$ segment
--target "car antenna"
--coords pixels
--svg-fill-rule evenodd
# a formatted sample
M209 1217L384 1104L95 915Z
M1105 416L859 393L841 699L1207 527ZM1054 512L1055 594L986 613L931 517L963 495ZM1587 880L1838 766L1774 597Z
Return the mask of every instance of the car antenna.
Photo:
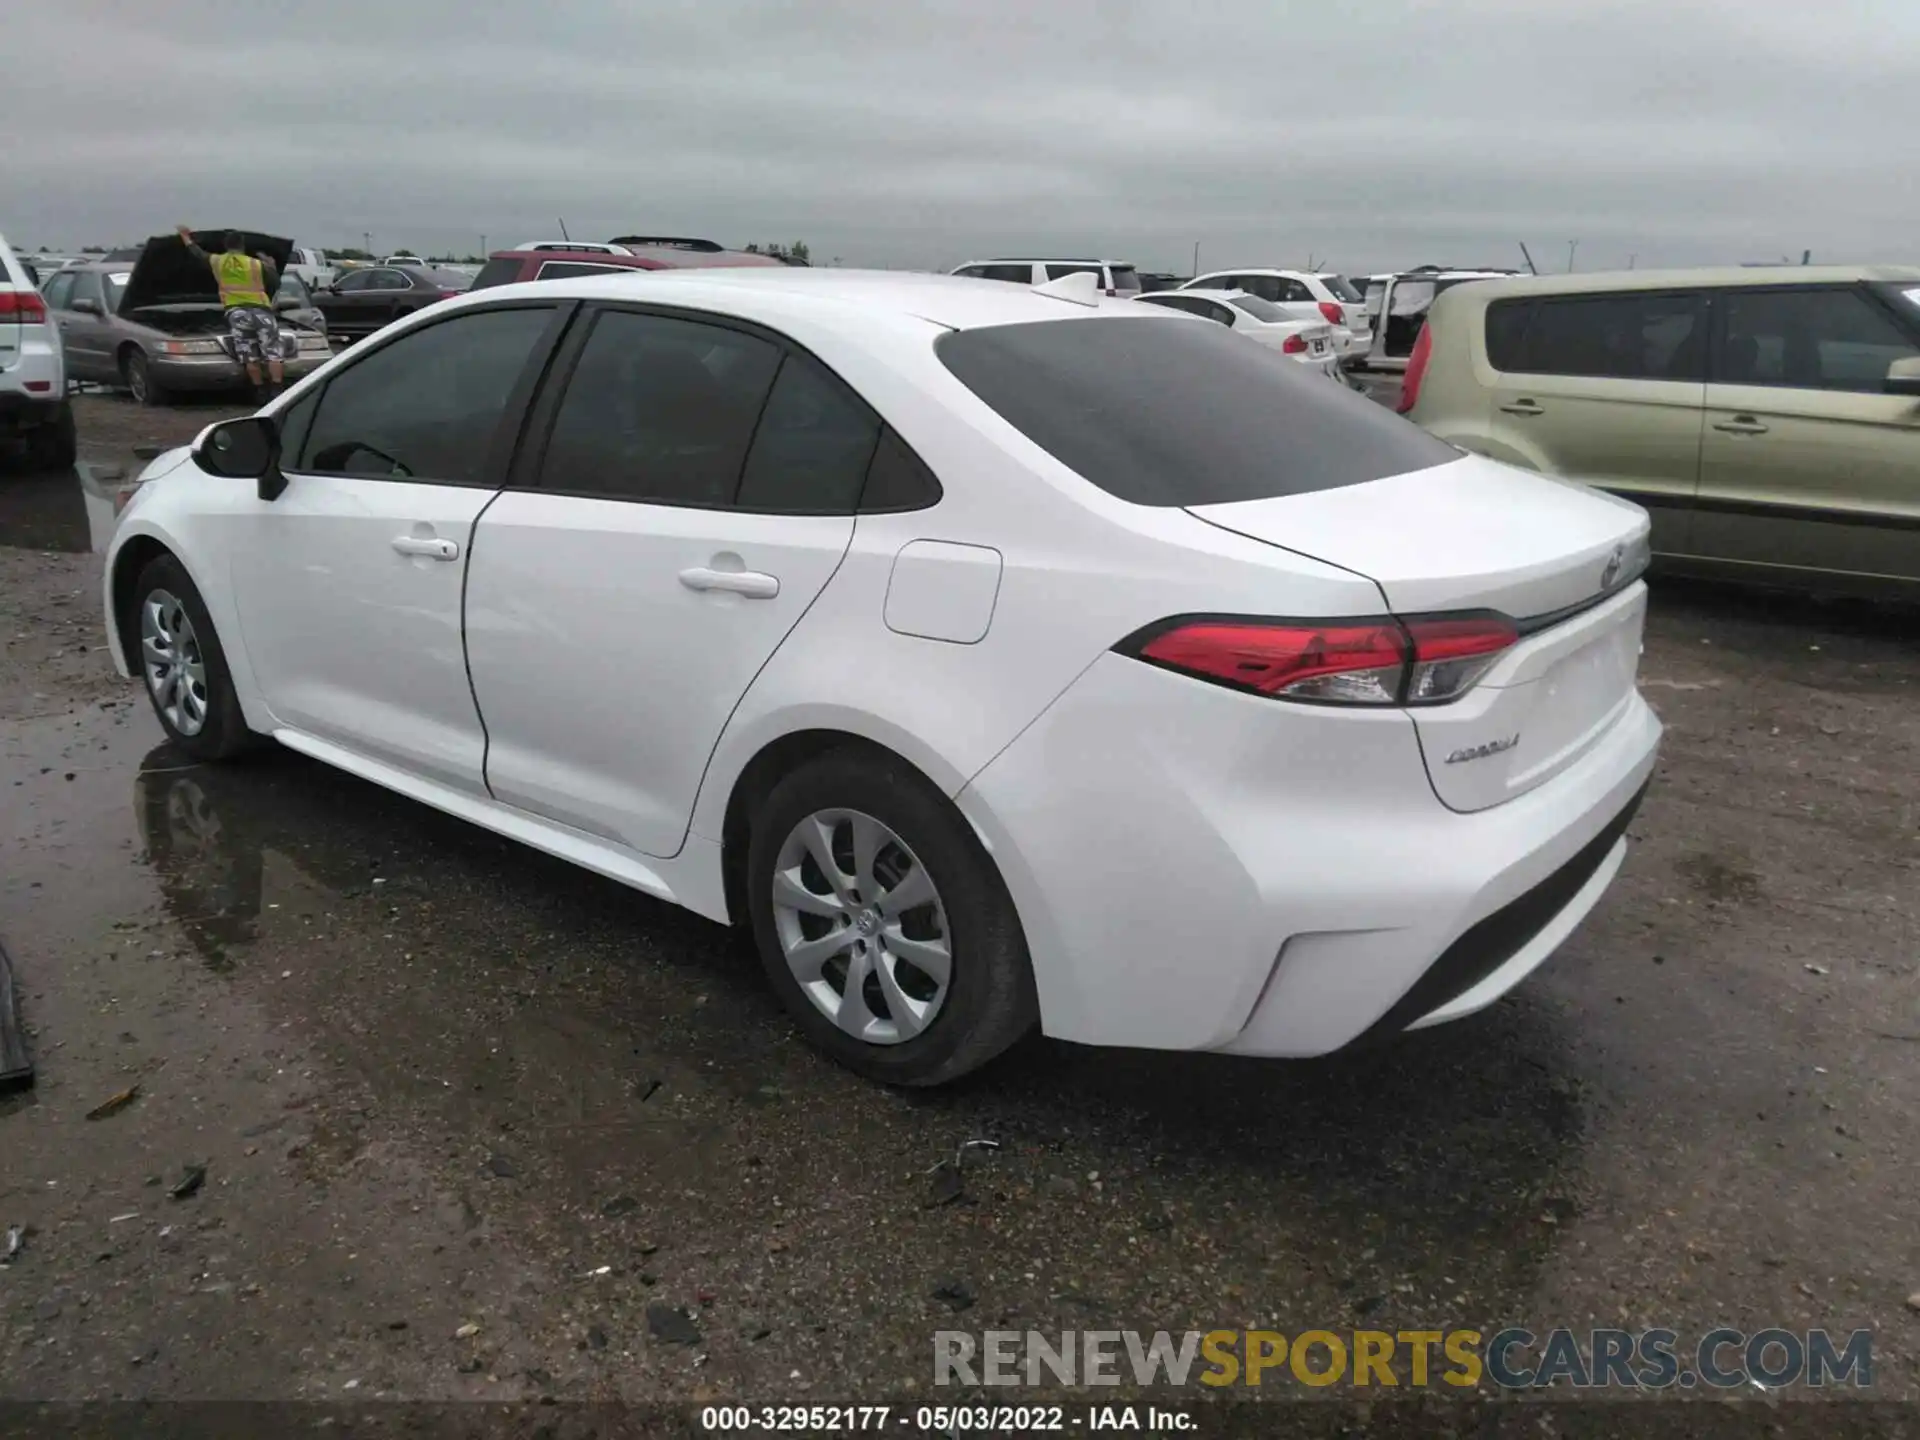
M1518 242L1528 266L1529 272L1537 276L1539 273L1523 240Z

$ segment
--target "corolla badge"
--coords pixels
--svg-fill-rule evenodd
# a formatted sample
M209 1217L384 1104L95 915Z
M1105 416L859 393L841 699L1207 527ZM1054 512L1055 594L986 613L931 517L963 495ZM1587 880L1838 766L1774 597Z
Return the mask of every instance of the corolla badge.
M1624 567L1625 545L1616 545L1606 563L1601 578L1601 587L1603 591L1612 588L1619 577Z
M1447 756L1444 763L1449 765L1482 759L1508 751L1517 746L1520 736L1517 732L1511 736L1479 745L1457 749Z

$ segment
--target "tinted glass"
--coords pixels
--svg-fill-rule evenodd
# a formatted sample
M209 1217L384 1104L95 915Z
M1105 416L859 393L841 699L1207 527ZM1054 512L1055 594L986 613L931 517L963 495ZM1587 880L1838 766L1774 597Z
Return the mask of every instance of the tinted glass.
M1277 323L1286 321L1291 318L1288 314L1269 302L1250 296L1240 296L1229 302L1255 319L1267 323Z
M1532 306L1530 299L1498 300L1488 306L1485 318L1485 341L1489 364L1496 370L1510 372L1522 370L1524 363L1522 347Z
M1714 379L1727 383L1878 393L1883 393L1890 364L1920 355L1920 347L1877 304L1855 289L1826 290L1759 290L1729 293L1720 298L1726 312L1721 347L1716 355Z
M982 267L979 273L982 278L999 281L1021 284L1032 284L1032 266L1028 264L996 264Z
M1527 329L1524 353L1527 373L1660 380L1697 380L1702 376L1704 314L1694 295L1617 295L1539 299Z
M1096 264L1049 264L1044 267L1047 280L1056 280L1070 274L1089 273L1098 276L1102 274L1102 267Z
M46 304L52 309L68 309L74 278L71 274L60 273L53 276L47 283L44 291Z
M1139 318L1089 316L1083 319L978 328L945 334L935 350L950 371L1003 418L1083 478L1125 501L1152 506L1207 505L1325 490L1439 465L1458 458L1460 452L1355 392L1333 385L1281 353L1212 326L1185 326Z
M752 436L780 359L779 349L763 339L730 329L672 318L613 311L600 315L567 385L542 462L540 485L551 490L665 504L719 507L732 501Z
M742 509L791 513L851 513L856 507L879 432L879 420L845 385L808 357L790 353L782 364L759 421L735 502Z
M374 272L363 270L356 270L340 277L336 282L334 287L338 292L347 293L368 289Z
M74 277L74 286L71 297L72 303L88 299L104 304L104 297L100 277L97 272L84 272Z
M518 379L552 319L552 309L541 307L475 312L415 330L341 370L326 387L298 468L315 472L461 483L484 481L492 439Z
M482 266L470 288L479 289L513 282L518 279L523 264L518 258L490 259Z
M1140 278L1134 267L1125 265L1116 265L1109 268L1115 292L1118 296L1135 295L1141 293L1143 286Z
M321 391L316 388L278 417L282 464L289 468L294 468L295 460L303 453L314 416L317 410Z
M1218 288L1238 289L1271 303L1278 302L1286 297L1286 282L1277 277L1256 275L1234 276Z
M367 288L382 291L402 290L411 288L412 283L405 274L397 270L383 269L371 272Z
M925 508L937 502L943 494L939 483L927 466L890 428L883 427L868 470L859 506L864 511L895 511Z
M580 261L549 261L542 264L535 279L546 280L617 273L632 268L622 266ZM480 281L476 278L473 288L478 288Z
M1351 303L1360 303L1363 297L1357 288L1343 275L1332 274L1318 277L1333 295L1341 301Z

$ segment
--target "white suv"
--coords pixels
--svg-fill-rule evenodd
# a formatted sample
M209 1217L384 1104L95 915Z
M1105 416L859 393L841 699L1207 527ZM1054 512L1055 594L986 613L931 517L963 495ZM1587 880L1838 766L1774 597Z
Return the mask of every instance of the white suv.
M1135 266L1127 262L1093 259L1028 259L1003 257L995 260L969 263L949 272L957 276L987 279L1032 286L1045 284L1075 273L1097 274L1106 296L1131 297L1140 294L1143 288Z
M1343 363L1359 363L1366 357L1373 341L1363 298L1342 275L1278 269L1242 269L1206 273L1182 284L1181 289L1240 290L1277 305L1299 319L1324 322L1335 327L1336 345Z
M27 442L34 464L50 469L72 465L75 454L75 425L67 393L62 342L30 273L0 235L0 438L19 436Z

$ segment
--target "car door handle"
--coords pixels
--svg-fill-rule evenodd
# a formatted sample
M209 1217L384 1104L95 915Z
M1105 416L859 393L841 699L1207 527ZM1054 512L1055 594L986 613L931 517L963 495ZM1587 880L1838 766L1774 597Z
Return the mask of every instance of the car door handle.
M1749 415L1739 415L1728 421L1716 423L1713 428L1726 433L1752 435L1768 433L1769 427Z
M772 599L779 593L779 583L776 577L764 573L748 571L722 571L704 567L694 567L679 572L679 579L687 588L697 591L725 591L739 594L752 599Z
M1521 416L1536 416L1544 413L1544 408L1535 401L1528 399L1520 399L1513 402L1501 405L1499 409L1505 413Z
M455 560L459 555L460 549L457 543L448 539L417 537L407 534L393 538L392 547L399 554L429 558L445 561Z

